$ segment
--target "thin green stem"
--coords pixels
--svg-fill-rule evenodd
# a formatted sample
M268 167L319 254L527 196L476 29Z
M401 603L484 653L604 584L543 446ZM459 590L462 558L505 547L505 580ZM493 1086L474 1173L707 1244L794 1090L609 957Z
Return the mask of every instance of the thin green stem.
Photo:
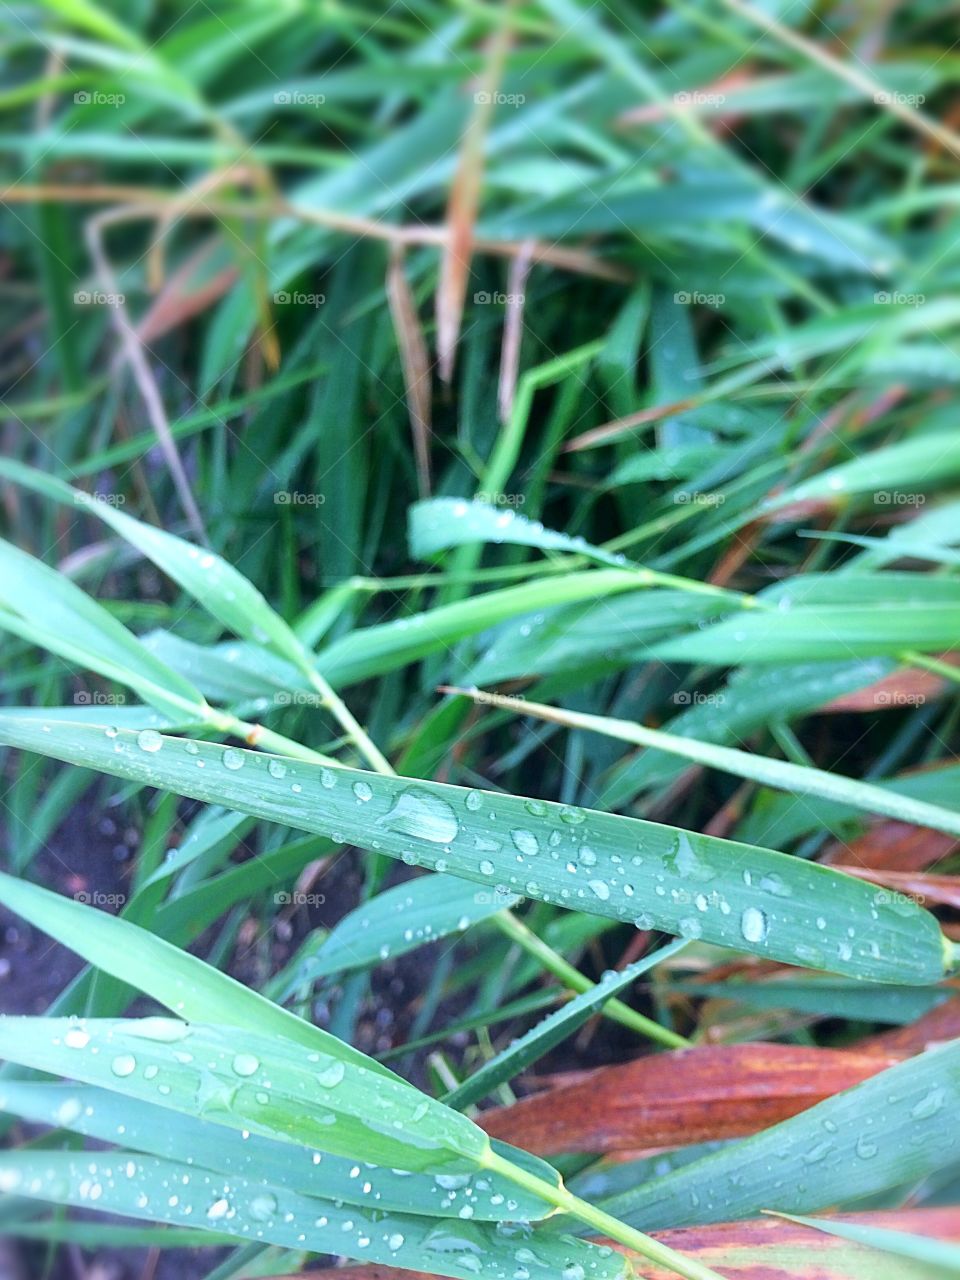
M597 984L592 982L517 918L505 910L493 917L493 921L502 932L569 988L579 993L593 990ZM602 1012L612 1020L669 1048L688 1048L690 1041L636 1011L618 999L612 998L604 1006Z
M695 1260L688 1258L577 1197L561 1184L557 1187L528 1172L491 1150L482 1163L489 1169L496 1172L594 1229L598 1233L623 1245L653 1262L666 1267L688 1280L724 1280L718 1274Z

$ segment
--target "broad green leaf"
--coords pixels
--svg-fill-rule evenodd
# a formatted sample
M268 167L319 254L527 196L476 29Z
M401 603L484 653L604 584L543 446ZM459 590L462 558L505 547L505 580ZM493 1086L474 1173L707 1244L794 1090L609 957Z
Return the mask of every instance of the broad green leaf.
M28 1067L71 1078L225 1125L346 1157L362 1151L372 1163L400 1169L466 1173L484 1162L490 1146L488 1137L470 1121L400 1080L344 1062L342 1056L307 1050L294 1042L245 1031L157 1017L124 1020L9 1017L0 1020L0 1056Z
M667 1221L677 1226L745 1218L766 1209L794 1213L810 1213L840 1203L852 1203L891 1187L915 1182L960 1159L960 1127L951 1121L960 1103L960 1041L954 1041L893 1067L781 1123L651 1182L606 1200L602 1207L635 1225L648 1227Z
M0 541L0 605L0 626L75 663L97 671L134 689L138 694L173 722L201 723L212 714L199 690L150 652L110 613L64 576L6 542Z
M591 545L586 540L549 529L507 506L500 509L482 502L448 498L437 498L414 504L408 512L410 552L417 559L427 559L453 547L480 542L532 546L544 551L565 551L614 567L626 567L625 557L613 555ZM637 567L638 585L643 585L645 572Z
M0 715L0 741L113 774L383 852L407 862L568 907L815 968L881 981L930 983L942 979L951 952L934 917L911 901L895 899L876 887L825 867L756 847L691 833L669 826L537 800L285 760L235 748L141 732L18 720Z
M214 1233L212 1244L224 1235L392 1265L468 1280L484 1275L493 1280L513 1280L519 1262L537 1263L549 1274L595 1280L626 1280L623 1256L604 1248L552 1234L501 1236L491 1224L458 1220L455 1226L445 1219L433 1222L427 1217L389 1213L311 1197L273 1186L259 1177L247 1178L199 1170L189 1164L124 1151L73 1153L25 1150L0 1154L0 1187L4 1192L143 1220L204 1228Z
M176 1159L188 1150L196 1167L247 1178L259 1177L272 1185L305 1195L396 1212L438 1217L458 1217L465 1202L469 1204L477 1221L502 1220L506 1204L511 1218L529 1220L545 1217L550 1207L504 1180L489 1173L445 1177L390 1169L363 1162L361 1177L356 1174L355 1151L347 1159L300 1142L298 1149L255 1133L241 1134L230 1128L135 1097L130 1091L121 1093L85 1085L0 1081L0 1110L35 1123L56 1127L109 1143L121 1140L126 1148L157 1157ZM523 1155L526 1165L542 1175L550 1170L544 1162Z
M135 519L108 502L82 501L88 496L55 478L8 460L0 462L0 474L57 501L74 506L81 505L96 515L172 578L232 633L273 649L279 655L302 669L309 666L307 655L300 641L249 580L219 555L200 548L163 530Z
M482 890L453 876L429 875L405 882L384 891L347 914L319 941L309 941L288 967L282 990L287 994L302 983L382 962L464 930L504 909L510 909L521 901L520 896Z
M849 574L813 575L809 580L795 579L757 598L774 606L741 613L705 629L654 644L650 655L669 661L704 662L716 665L805 661L901 654L905 651L937 652L951 648L960 632L960 582L943 577L903 573L856 576Z
M790 487L766 505L772 510L797 502L824 498L838 500L849 496L869 493L874 495L874 502L889 503L891 494L906 491L927 492L960 475L960 445L954 432L932 432L866 452L834 467L830 467Z

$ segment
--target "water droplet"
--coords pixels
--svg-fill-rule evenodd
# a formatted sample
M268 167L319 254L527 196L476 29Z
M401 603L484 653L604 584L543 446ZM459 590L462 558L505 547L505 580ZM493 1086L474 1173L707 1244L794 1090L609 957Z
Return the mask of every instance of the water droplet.
M137 734L137 744L139 748L147 752L156 752L160 750L163 745L163 739L161 734L157 730L151 729L144 729Z
M232 1064L233 1071L238 1075L242 1077L249 1077L255 1074L260 1068L260 1061L255 1055L245 1052L240 1052L234 1056Z
M763 941L767 932L767 919L764 913L758 908L752 906L744 909L741 918L741 931L744 938L747 942L756 943Z
M352 790L358 801L362 803L368 802L373 797L373 789L369 784L363 781L358 781L353 784Z
M320 777L321 785L327 789L333 789L336 785L336 775L335 771L326 767L322 767L320 773Z
M388 1249L394 1252L398 1251L404 1245L404 1237L400 1232L395 1232L390 1235L387 1240Z
M228 747L222 752L221 760L224 767L230 770L239 770L244 766L245 760L244 752L237 748L233 747Z
M540 848L538 839L532 832L522 829L515 829L510 832L512 840L519 852L527 856L536 856L539 852Z
M589 882L589 887L598 899L605 901L609 899L610 895L610 887L604 880L593 880Z
M211 1205L207 1212L207 1218L212 1221L216 1221L222 1219L229 1213L230 1207L229 1201L224 1198L220 1198Z
M479 869L481 873L488 876L494 874L496 869L494 863L489 860L482 860L479 865Z
M268 772L273 778L281 779L287 775L287 766L283 761L278 758L270 758L268 765Z
M345 1073L344 1063L338 1060L334 1060L326 1067L317 1072L316 1077L317 1083L326 1088L334 1088L343 1080Z
M123 1078L132 1075L136 1068L136 1060L132 1054L122 1054L114 1058L111 1065L111 1069L114 1075Z
M476 790L472 790L467 793L465 800L465 806L468 811L475 812L481 808L483 801L483 797L481 792Z
M64 1034L64 1042L66 1046L70 1048L81 1049L86 1047L89 1042L89 1034L78 1028L71 1028Z
M394 831L426 840L434 843L447 844L455 839L459 831L459 823L451 806L439 797L422 789L410 788L399 795L392 809L380 821Z
M250 1215L258 1221L268 1221L276 1214L278 1206L276 1196L269 1192L262 1192L252 1198L249 1205Z

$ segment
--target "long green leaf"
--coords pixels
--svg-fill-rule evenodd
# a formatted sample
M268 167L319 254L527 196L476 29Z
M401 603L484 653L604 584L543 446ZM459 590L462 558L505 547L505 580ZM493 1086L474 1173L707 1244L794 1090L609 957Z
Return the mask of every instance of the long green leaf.
M635 819L518 797L290 761L202 742L81 725L50 724L0 715L0 741L311 831L480 883L560 905L749 951L766 957L880 981L929 983L941 980L951 954L934 917L912 902L896 900L866 882L768 850Z

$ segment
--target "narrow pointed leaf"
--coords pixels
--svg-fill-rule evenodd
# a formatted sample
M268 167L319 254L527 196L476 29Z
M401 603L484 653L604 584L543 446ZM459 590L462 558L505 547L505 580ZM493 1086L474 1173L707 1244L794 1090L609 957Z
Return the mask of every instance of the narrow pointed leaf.
M893 901L880 889L827 868L760 848L687 832L669 826L551 803L345 769L331 769L207 743L79 725L53 725L0 715L0 741L279 822L387 853L406 861L571 908L745 950L770 958L880 981L936 982L942 978L951 953L933 916L911 902Z

